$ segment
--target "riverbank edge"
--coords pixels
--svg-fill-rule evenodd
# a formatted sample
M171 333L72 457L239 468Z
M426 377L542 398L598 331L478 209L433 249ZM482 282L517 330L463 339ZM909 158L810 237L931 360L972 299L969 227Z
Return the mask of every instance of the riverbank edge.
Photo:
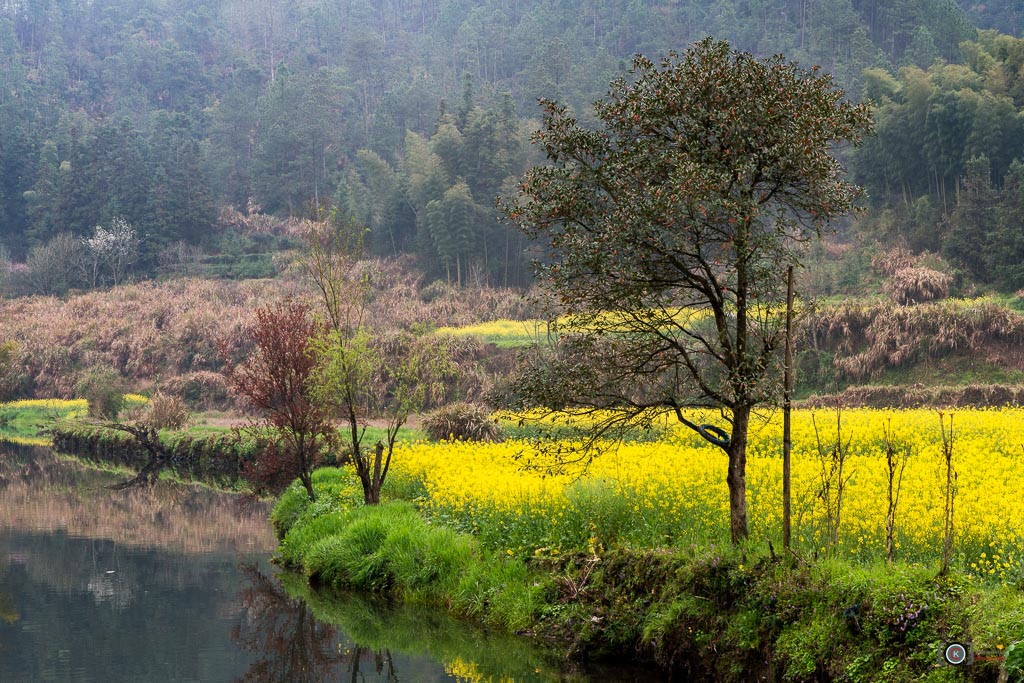
M227 489L245 488L244 467L252 451L229 435L207 436L195 436L180 431L161 435L162 442L171 455L166 467L173 475L183 480L211 485ZM151 456L131 435L102 426L62 419L46 431L52 437L52 446L55 451L67 454L98 465L122 466L138 472L148 464Z
M324 467L313 475L318 502L310 504L301 488L293 484L281 497L270 517L281 540L276 559L281 565L304 574L312 587L363 591L399 600L442 607L455 614L556 647L572 659L646 662L681 680L748 681L1018 681L1024 646L1013 643L1024 638L1024 595L1018 587L980 584L956 573L939 577L936 568L904 564L865 566L839 560L812 560L774 554L753 544L744 548L618 549L599 555L533 558L505 557L482 548L475 537L433 524L408 501L393 501L377 506L352 505L351 477L342 471ZM943 666L940 652L951 642L973 643L974 663L963 667Z

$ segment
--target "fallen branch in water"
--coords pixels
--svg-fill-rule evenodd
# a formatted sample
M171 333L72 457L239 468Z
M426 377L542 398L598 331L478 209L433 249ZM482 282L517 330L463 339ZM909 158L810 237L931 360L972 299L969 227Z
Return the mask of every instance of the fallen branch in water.
M98 426L128 434L134 438L135 442L149 453L150 457L148 462L133 478L107 487L113 490L123 490L141 485L152 486L157 480L161 471L173 461L174 453L162 443L159 437L159 432L155 427L143 424L136 425L130 424L106 422Z

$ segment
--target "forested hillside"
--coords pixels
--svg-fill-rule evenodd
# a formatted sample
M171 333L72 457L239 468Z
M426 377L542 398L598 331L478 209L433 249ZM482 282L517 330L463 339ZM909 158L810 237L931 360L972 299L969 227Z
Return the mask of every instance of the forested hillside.
M1013 288L1024 287L1024 139L1024 41L984 30L976 40L962 44L962 64L936 62L924 70L915 66L901 69L896 77L882 69L866 69L864 94L878 103L876 113L877 135L867 140L856 161L858 180L868 189L875 210L865 226L886 241L902 235L915 250L941 251L976 279Z
M497 218L494 201L528 165L541 161L528 142L538 96L567 101L587 122L590 102L601 95L637 51L656 56L711 34L760 55L775 53L831 71L852 97L877 100L878 134L852 162L873 199L865 229L888 240L904 237L912 248L940 251L976 277L1004 287L1024 287L1024 239L1019 228L1024 206L1024 46L1020 2L952 0L607 0L76 0L0 0L0 242L24 291L52 293L113 283L131 271L137 277L172 271L211 254L273 251L287 236L265 234L285 219L333 217L369 225L368 248L379 256L414 252L429 275L451 279L523 285L528 278L529 244Z

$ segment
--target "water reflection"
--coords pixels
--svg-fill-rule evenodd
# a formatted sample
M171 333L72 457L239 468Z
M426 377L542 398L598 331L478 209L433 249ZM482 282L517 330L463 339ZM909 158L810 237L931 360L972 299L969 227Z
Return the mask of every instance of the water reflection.
M290 596L280 582L248 564L241 569L251 585L240 593L243 609L241 620L233 630L232 636L242 648L257 655L258 659L239 680L248 683L276 683L280 681L295 681L299 683L313 683L330 680L365 681L365 674L372 672L378 681L398 681L395 662L388 650L375 650L357 645L346 647L337 627L317 620L304 600Z
M54 456L49 449L0 444L0 681L280 681L477 682L654 681L650 673L575 671L560 656L508 635L490 633L450 617L444 610L380 604L363 596L316 592L302 575L284 573L275 577L266 561L276 547L264 504L198 487L161 482L152 489L112 491L105 486L124 479L123 473L105 472Z
M259 658L239 680L250 682L272 682L290 680L298 682L327 680L341 659L334 646L338 629L318 622L302 600L291 598L277 582L250 565L241 568L251 585L240 593L244 610L240 623L233 629L232 636L243 649L257 654Z
M239 551L272 554L277 544L267 520L270 504L246 496L222 494L200 486L161 481L154 486L113 492L107 487L124 479L124 474L95 469L55 455L49 448L0 443L0 527L45 532L60 532L79 537L111 539L128 546L152 546L189 552Z
M252 562L269 557L277 543L267 521L266 505L196 486L177 486L163 481L152 490L112 491L105 487L124 478L122 473L106 472L55 456L48 448L19 446L0 443L0 681L230 681L245 672L252 658L233 644L229 634L242 609L236 598L242 579L237 570L240 557Z

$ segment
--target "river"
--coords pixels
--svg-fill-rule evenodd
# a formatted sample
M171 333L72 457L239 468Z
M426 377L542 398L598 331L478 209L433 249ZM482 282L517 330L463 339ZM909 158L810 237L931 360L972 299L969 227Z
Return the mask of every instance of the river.
M267 562L277 544L267 521L268 504L236 495L161 481L153 489L110 490L125 475L94 469L52 453L49 448L0 442L0 682L9 683L44 681L148 682L291 681L574 681L658 681L653 673L619 668L582 671L550 652L511 636L488 633L437 611L377 604L360 596L314 593L301 577L281 573Z

